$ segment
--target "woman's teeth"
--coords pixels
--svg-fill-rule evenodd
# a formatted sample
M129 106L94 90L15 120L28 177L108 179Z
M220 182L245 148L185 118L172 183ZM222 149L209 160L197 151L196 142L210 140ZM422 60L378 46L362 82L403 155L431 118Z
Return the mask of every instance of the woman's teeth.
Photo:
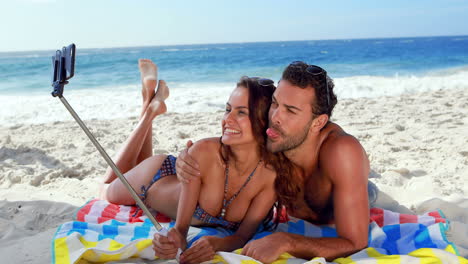
M236 134L240 134L240 131L235 130L227 128L225 129L225 133Z

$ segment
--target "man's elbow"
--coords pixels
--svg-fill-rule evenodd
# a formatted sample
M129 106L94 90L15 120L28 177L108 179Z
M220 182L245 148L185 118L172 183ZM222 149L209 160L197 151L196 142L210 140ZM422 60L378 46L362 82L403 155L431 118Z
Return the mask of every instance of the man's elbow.
M368 245L368 239L366 236L365 238L352 240L351 241L350 240L352 249L351 250L348 254L348 256L357 252L367 247Z
M367 247L368 245L368 238L366 237L365 239L361 239L353 242L354 249L357 251L361 250Z

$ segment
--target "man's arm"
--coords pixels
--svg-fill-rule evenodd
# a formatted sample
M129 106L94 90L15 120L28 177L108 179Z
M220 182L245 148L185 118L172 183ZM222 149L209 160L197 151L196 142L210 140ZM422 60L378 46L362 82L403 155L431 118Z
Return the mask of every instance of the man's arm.
M199 163L189 154L189 150L193 144L193 143L190 139L186 144L187 148L180 152L176 161L176 166L177 176L178 180L184 183L188 183L193 179L198 179L200 176Z
M310 257L319 256L324 257L330 260L339 257L347 256L367 246L368 241L369 209L368 203L367 184L369 169L369 162L365 152L358 140L351 136L347 135L338 137L324 146L320 154L320 166L327 177L332 181L333 189L334 220L337 232L338 238L321 238L311 239L307 242L300 238L289 253L294 255Z
M313 238L292 234L280 232L252 242L247 245L244 250L246 254L264 262L273 262L282 252L287 252L297 257L309 259L317 256L332 260L338 257L347 256L367 246L368 235L369 213L367 191L367 179L369 171L369 163L366 155L359 142L351 136L342 136L329 143L320 153L322 161L320 165L323 171L331 180L333 185L334 217L338 238Z

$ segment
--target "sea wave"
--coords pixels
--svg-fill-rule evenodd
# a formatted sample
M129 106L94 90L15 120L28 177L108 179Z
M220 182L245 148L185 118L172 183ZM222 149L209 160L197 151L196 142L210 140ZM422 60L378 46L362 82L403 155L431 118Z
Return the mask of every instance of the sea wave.
M334 79L336 93L339 101L351 98L396 96L406 93L417 93L442 89L468 89L468 67L435 72L422 76L395 76L389 77L367 76L354 76ZM73 90L73 87L67 87L64 96L83 120L98 119L107 119L137 117L141 110L141 92L138 84L111 88L105 87ZM73 120L59 100L50 95L51 90L40 93L31 93L27 95L0 95L0 102L0 125L10 126L25 123L46 123L60 121ZM167 102L168 112L211 112L222 111L231 91L236 87L234 83L219 82L191 83L170 83L171 94Z
M357 76L338 78L334 79L336 95L340 98L353 98L368 97L391 96L399 95L405 93L415 93L443 89L468 89L468 67L461 67L444 70L434 71L422 76L402 76L396 75L392 77L368 76Z

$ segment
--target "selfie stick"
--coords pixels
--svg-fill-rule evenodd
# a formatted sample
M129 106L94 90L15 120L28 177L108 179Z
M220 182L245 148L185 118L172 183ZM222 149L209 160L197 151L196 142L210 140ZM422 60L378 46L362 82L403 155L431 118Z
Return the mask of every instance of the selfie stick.
M124 176L122 174L111 159L83 122L73 109L68 103L66 99L62 96L58 96L67 109L71 114L95 146L98 150L107 163L129 191L131 195L135 201L145 214L150 220L156 228L159 233L164 236L167 236L167 229L160 225L143 202Z
M168 230L159 223L154 217L124 176L123 175L109 156L102 147L67 101L63 96L63 91L64 85L68 83L67 79L70 79L73 75L73 73L67 78L67 70L64 65L67 59L67 54L63 54L60 50L57 50L55 58L51 58L55 59L54 70L55 76L52 85L55 89L52 93L52 97L59 97L59 98L67 109L89 138L116 175L117 175L124 185L128 190L135 201L156 228L159 234L167 237ZM74 64L74 43L72 54ZM63 51L67 51L64 46Z

